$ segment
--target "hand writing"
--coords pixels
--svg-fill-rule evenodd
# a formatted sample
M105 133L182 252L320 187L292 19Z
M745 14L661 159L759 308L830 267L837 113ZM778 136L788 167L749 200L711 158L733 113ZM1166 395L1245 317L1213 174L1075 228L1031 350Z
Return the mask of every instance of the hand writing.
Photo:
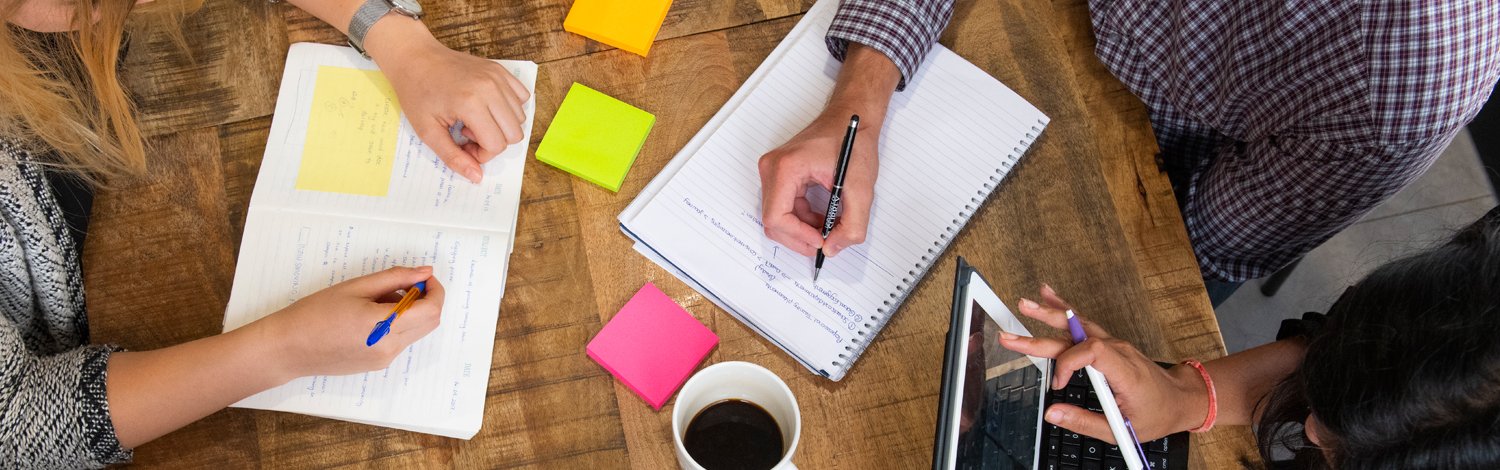
M878 169L877 145L879 129L878 124L867 127L868 121L862 122L854 144L842 192L842 204L837 224L825 242L821 233L826 207L812 207L805 195L808 189L815 185L831 191L844 136L850 121L850 115L831 109L820 116L804 130L785 144L761 157L759 164L763 192L762 215L765 232L768 237L805 256L812 256L820 246L828 256L835 256L845 248L864 242Z
M260 341L279 345L277 361L290 377L317 375L344 375L385 368L407 347L438 327L445 291L440 282L434 278L430 267L413 268L397 267L349 280L314 293L253 324L263 336ZM365 341L374 326L392 313L395 303L389 296L398 289L406 289L420 281L426 281L427 292L393 323L389 335L373 346L366 346Z

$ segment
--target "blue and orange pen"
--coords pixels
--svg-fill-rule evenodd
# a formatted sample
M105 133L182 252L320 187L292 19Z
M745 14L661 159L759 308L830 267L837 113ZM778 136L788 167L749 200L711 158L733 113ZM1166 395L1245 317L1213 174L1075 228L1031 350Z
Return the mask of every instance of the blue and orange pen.
M1122 456L1129 470L1150 470L1149 462L1143 449L1129 420L1124 417L1119 408L1112 391L1104 375L1091 366L1085 366L1084 369L1092 384L1115 440L1122 451ZM1087 336L1081 322L1072 310L1066 310L1068 327L1072 342L1077 345L1087 340Z
M406 290L403 295L394 308L391 314L387 318L382 321L377 323L368 337L365 345L372 346L389 333L393 322L403 313L411 307L415 302L419 298L425 293L425 281L416 283L412 288Z

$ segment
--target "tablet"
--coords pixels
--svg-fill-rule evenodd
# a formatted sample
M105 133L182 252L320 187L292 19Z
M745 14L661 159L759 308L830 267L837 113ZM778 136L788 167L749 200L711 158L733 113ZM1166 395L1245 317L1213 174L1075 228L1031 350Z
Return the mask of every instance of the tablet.
M1053 403L1066 403L1099 412L1099 401L1082 369L1070 377L1065 388L1050 391L1054 361L1013 352L999 345L998 336L1001 331L1027 337L1033 336L999 298L978 272L959 257L940 394L934 454L934 469L1021 470L1048 469L1078 469L1125 470L1120 448L1043 421L1044 410ZM1184 431L1143 444L1151 470L1186 469L1189 437Z
M1040 454L1042 419L1051 367L1048 360L1013 352L1000 346L997 339L1001 331L1024 336L1033 336L996 295L983 278L960 258L941 390L937 436L934 452L934 468L1037 469Z

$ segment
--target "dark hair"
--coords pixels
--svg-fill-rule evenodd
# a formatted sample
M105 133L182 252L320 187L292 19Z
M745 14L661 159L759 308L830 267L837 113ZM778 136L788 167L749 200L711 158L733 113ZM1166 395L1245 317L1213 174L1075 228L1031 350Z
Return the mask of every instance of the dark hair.
M1309 337L1306 353L1299 367L1265 396L1257 436L1262 457L1269 462L1274 448L1285 445L1296 453L1295 465L1304 468L1417 469L1500 468L1500 210L1499 206L1440 246L1385 264L1346 291L1330 309L1326 323ZM1305 433L1294 431L1312 413L1325 430L1319 435L1324 450L1305 444Z

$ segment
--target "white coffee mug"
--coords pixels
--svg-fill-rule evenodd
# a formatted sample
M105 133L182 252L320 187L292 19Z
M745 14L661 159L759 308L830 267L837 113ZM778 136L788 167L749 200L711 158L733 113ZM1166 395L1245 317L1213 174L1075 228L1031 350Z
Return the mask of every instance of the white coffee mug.
M680 467L690 470L705 470L688 455L683 442L684 435L690 422L699 412L713 404L730 399L744 400L756 404L769 413L780 426L785 449L781 459L773 468L777 470L796 470L792 460L800 438L800 409L791 391L781 379L769 370L753 363L732 361L715 364L705 368L694 375L685 383L677 397L672 416L673 441Z

